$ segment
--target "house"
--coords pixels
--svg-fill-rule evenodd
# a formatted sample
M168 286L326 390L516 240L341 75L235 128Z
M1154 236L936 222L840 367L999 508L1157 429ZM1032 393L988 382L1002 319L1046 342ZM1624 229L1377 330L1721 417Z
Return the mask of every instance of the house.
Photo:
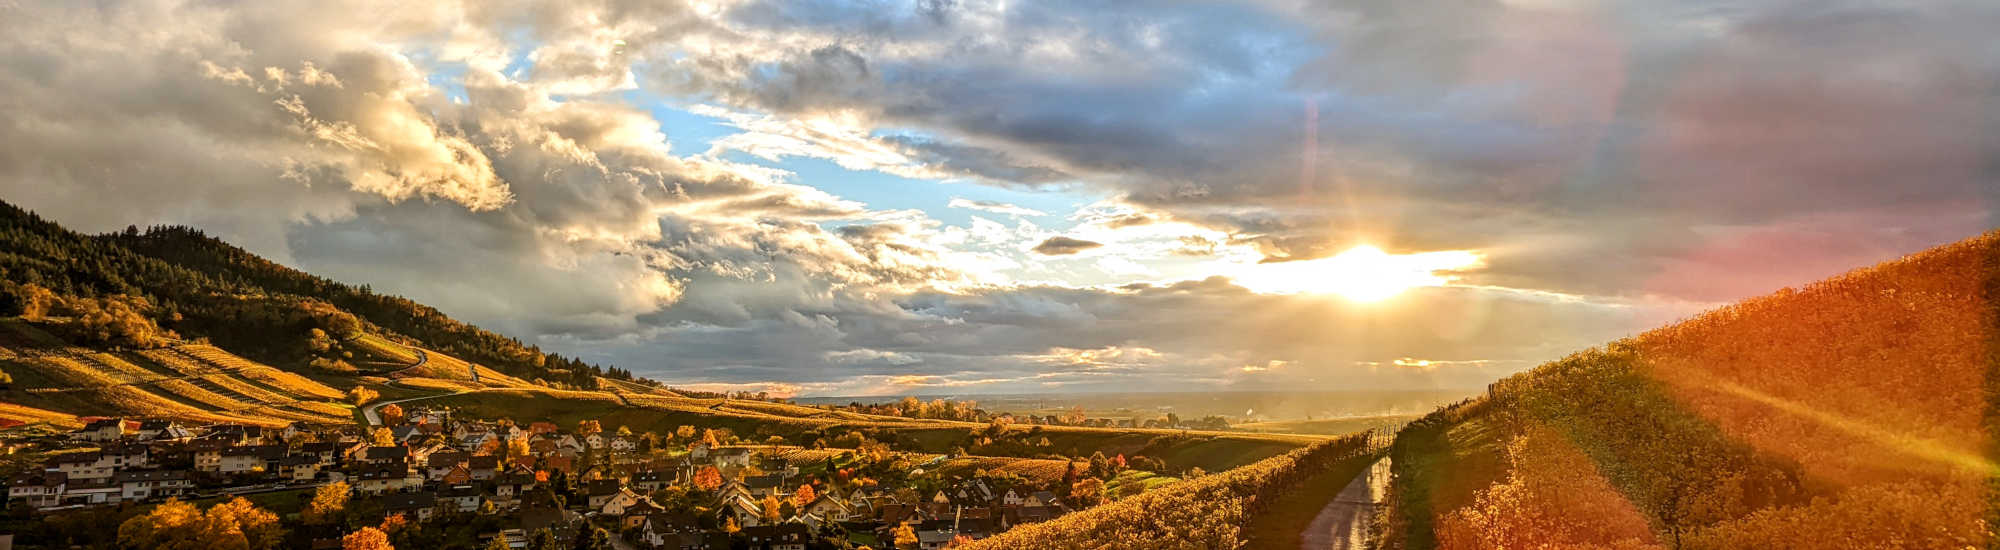
M1029 496L1028 500L1023 502L1023 506L1061 506L1060 499L1053 493L1049 491L1036 491Z
M853 510L847 503L836 497L829 495L824 495L814 501L798 511L803 514L813 514L830 521L838 522L845 521L853 514Z
M592 433L585 436L582 441L590 450L600 450L605 448L609 440L602 433Z
M661 513L647 516L640 529L641 539L653 547L669 550L709 550L703 544L703 534L694 516L690 514L669 515Z
M358 492L374 495L404 491L421 484L421 478L413 478L407 467L396 465L365 465L351 475L348 483Z
M624 492L618 480L612 479L590 480L585 486L586 506L592 509L600 509L614 497Z
M623 516L627 514L626 509L643 501L650 503L651 500L628 489L621 489L605 499L601 505L593 506L604 515L615 516Z
M68 433L68 438L74 440L100 442L111 442L121 440L126 434L127 422L122 418L104 418L91 421L82 428Z
M656 470L643 470L632 475L630 483L634 489L646 493L652 493L662 489L671 484L663 472Z
M630 452L636 450L637 446L637 439L627 436L617 436L610 439L609 446L611 450L619 452Z
M784 477L776 474L756 476L748 476L739 481L734 481L730 483L740 485L744 491L754 497L760 498L775 494L781 496L786 493L784 485Z
M337 461L341 445L336 442L310 442L301 444L293 454L301 456L308 456L314 458L321 466L333 466Z
M959 534L950 520L930 520L917 525L913 529L918 538L920 548L924 550L934 550L944 548Z
M23 502L38 508L47 508L61 505L62 497L66 490L68 482L66 474L55 471L34 471L20 474L9 480L8 494L10 502Z
M193 438L193 433L172 420L143 420L139 425L137 431L133 434L135 438L144 441L186 441Z
M235 424L215 424L207 427L204 432L198 439L206 440L221 441L226 445L237 445L262 442L266 434L266 430L260 426Z
M530 425L529 430L531 434L537 435L553 433L559 430L555 424L548 422L535 422Z
M804 550L812 539L810 531L805 525L794 523L780 523L782 524L744 528L741 533L749 542L749 548L760 550Z
M454 506L457 511L467 513L477 511L483 502L483 493L477 485L452 485L440 489L437 493L437 498L447 505Z
M721 447L708 452L706 458L714 465L720 468L727 467L747 467L750 463L753 453L751 449L740 447Z
M640 527L646 517L665 512L665 509L646 497L640 497L639 501L623 510L623 518L620 523L622 529L630 529Z
M107 481L120 469L131 467L144 467L149 465L149 447L133 445L108 448L101 451L77 453L68 453L56 456L47 461L46 468L64 473L71 482L88 482L92 483Z
M294 481L309 482L317 478L322 466L316 457L301 455L285 456L279 463L278 474L283 477Z
M1001 501L1003 505L1011 507L1022 505L1025 498L1023 492L1011 487L1002 496Z
M120 501L142 501L152 498L163 498L180 496L193 488L193 484L186 470L123 470L114 475L114 480L120 487Z
M361 457L362 461L375 465L402 464L410 460L410 453L408 447L396 446L371 446L364 450Z
M499 471L499 457L491 455L470 456L465 463L473 480L486 481L493 479Z
M722 504L723 513L733 516L739 526L746 527L761 525L765 524L761 503L748 497L739 494L725 497Z
M402 515L407 519L418 521L430 520L439 505L436 493L426 492L394 493L381 497L380 503L385 515Z
M219 460L215 462L213 472L227 475L236 474L258 473L277 470L280 462L286 454L282 445L230 446L219 452Z

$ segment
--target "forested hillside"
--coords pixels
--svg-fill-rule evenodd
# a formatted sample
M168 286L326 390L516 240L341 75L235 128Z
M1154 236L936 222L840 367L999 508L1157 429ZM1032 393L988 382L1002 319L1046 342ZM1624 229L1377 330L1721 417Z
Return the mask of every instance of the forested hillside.
M596 377L634 381L629 371L603 368L556 355L455 320L423 304L326 279L273 263L190 228L169 226L94 236L73 232L10 204L0 204L0 314L16 315L36 300L37 287L58 296L101 301L103 310L140 316L182 339L206 338L227 349L275 366L297 369L322 358L322 365L343 359L340 341L373 334L444 352L513 376L579 387L594 387Z
M1995 466L1996 364L1995 297L2000 290L2000 234L1991 234L1750 301L1553 362L1494 384L1486 395L1429 415L1404 429L1391 451L1395 476L1392 507L1382 516L1387 548L1972 548L1995 544L1997 470Z

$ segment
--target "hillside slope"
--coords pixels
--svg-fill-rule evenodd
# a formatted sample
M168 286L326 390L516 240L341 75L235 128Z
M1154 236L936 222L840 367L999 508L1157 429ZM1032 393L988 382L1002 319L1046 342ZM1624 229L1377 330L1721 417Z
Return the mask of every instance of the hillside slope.
M143 300L150 320L187 338L205 338L236 353L280 368L304 367L321 348L314 347L312 328L344 341L365 335L443 352L518 378L537 379L578 387L590 387L598 377L641 382L625 370L603 368L555 355L451 318L428 306L315 276L269 261L187 227L129 228L122 233L87 235L71 231L12 205L0 202L0 295L0 302L18 308L25 284L48 289L57 295L90 298L125 296Z
M1392 510L1384 516L1389 548L1583 547L1787 548L1884 547L1941 548L1991 547L1996 541L1995 395L2000 395L1995 299L2000 290L2000 232L1742 303L1538 367L1494 384L1486 395L1433 413L1402 430L1391 452L1396 476Z

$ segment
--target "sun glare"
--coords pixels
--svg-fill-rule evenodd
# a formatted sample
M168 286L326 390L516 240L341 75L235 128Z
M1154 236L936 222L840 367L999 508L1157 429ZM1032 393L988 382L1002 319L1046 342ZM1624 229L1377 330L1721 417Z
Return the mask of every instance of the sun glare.
M1416 287L1445 285L1454 278L1440 273L1479 266L1482 258L1470 251L1446 251L1396 255L1388 253L1372 245L1360 245L1328 258L1252 265L1234 277L1237 283L1258 292L1269 293L1335 294L1352 301L1366 303L1384 300Z

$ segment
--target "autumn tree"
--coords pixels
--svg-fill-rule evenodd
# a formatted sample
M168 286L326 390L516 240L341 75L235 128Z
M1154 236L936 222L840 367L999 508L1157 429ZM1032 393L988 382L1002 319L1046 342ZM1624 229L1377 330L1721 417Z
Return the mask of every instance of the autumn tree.
M388 535L382 531L373 527L363 527L358 530L343 537L342 542L342 550L395 550L390 543Z
M275 548L282 542L283 533L276 515L258 508L248 500L239 497L216 505L203 513L195 505L171 499L146 514L132 517L118 527L118 539L123 546L154 550L192 550L209 549L232 550L263 550Z
M695 427L691 425L680 425L675 430L674 435L679 440L690 440L696 435L697 431Z
M720 487L723 482L720 470L713 466L705 466L696 473L693 480L694 486L704 491L714 491Z
M1086 477L1076 482L1070 489L1070 498L1080 507L1087 507L1096 505L1102 501L1104 486L1103 480L1092 477Z
M892 531L892 540L895 547L900 550L910 550L919 548L920 543L914 529L909 524L905 523L900 525Z
M393 446L395 443L393 432L387 427L381 427L373 430L370 434L370 439L372 444L378 446Z
M358 406L374 400L379 397L379 393L371 389L364 386L357 385L347 392L347 398L353 403Z
M346 507L350 496L350 486L344 482L334 482L318 488L309 504L301 513L301 520L310 525L337 524Z
M760 504L761 512L761 517L766 524L774 524L782 521L784 517L781 509L782 505L781 501L774 495L767 495Z
M805 484L800 486L791 498L793 503L798 509L803 509L812 503L817 500L818 496L814 488L809 484Z
M390 426L399 425L403 423L405 419L405 414L403 409L397 404L388 404L378 409L378 414L385 425Z

